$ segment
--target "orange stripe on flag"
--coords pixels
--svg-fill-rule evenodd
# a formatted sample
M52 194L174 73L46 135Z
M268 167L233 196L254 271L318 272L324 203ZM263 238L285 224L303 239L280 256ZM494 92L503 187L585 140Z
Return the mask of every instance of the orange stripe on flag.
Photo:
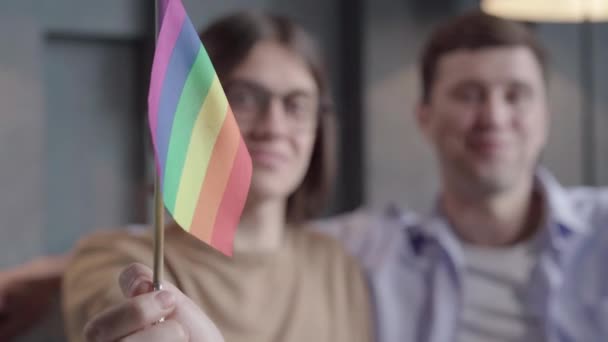
M240 139L240 135L237 124L229 107L228 106L227 114L214 145L212 154L207 168L206 175L200 190L198 202L192 219L192 223L190 233L207 243L211 243L212 232L216 218L217 211L224 196L226 187L237 151Z
M231 199L223 198L216 216L211 245L227 255L232 255L234 237L240 218L236 213L242 213L248 194L252 171L252 165L250 156L242 139L240 139L237 155L233 164L228 183L225 191L232 194Z

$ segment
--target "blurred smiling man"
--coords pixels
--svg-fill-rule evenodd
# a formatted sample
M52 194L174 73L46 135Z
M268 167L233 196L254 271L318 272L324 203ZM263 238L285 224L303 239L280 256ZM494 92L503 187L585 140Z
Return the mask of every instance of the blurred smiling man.
M425 342L608 341L608 273L603 270L608 256L608 190L587 188L565 189L538 163L548 137L550 116L546 92L547 62L544 49L526 26L477 12L472 12L453 19L436 29L424 49L421 62L422 97L416 111L419 127L433 148L438 161L441 186L436 205L429 215L417 217L396 210L379 217L356 215L335 220L326 227L349 244L367 269L375 304L378 338L382 342L410 341Z

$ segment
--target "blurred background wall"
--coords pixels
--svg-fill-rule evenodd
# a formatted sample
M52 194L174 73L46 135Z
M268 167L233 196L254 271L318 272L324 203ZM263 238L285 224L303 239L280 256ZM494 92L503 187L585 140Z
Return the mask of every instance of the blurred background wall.
M18 264L39 255L64 252L80 237L97 229L145 221L149 215L146 204L150 178L145 118L147 83L152 53L153 9L151 0L1 0L0 5L0 237L0 268ZM381 208L391 201L423 211L434 199L437 181L431 150L417 131L412 113L418 96L418 78L416 70L420 48L433 25L445 18L478 5L475 0L182 0L196 26L202 27L218 16L234 9L260 7L286 14L297 20L319 38L329 60L340 117L340 165L335 198L327 214L350 210L362 205ZM608 186L608 65L608 24L593 24L595 44L593 71L595 75L593 113L596 123L594 131L583 131L581 124L587 84L581 85L581 65L586 59L579 49L583 32L581 26L572 24L537 24L535 28L549 49L552 59L550 94L553 118L551 140L545 154L545 163L564 184L573 185L587 183ZM61 337L46 332L43 326L23 341L60 341ZM585 162L582 139L591 139L595 144L594 166ZM583 178L593 168L595 179Z

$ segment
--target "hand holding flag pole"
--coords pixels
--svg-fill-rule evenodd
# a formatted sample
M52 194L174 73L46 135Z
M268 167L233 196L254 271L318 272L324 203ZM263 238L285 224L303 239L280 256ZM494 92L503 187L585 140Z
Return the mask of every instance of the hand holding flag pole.
M234 235L248 194L252 171L251 159L213 66L180 0L155 0L156 26L156 43L148 97L148 116L155 158L154 227L154 271L153 280L155 291L160 289L163 276L164 214L165 208L179 226L190 234L226 255L232 255Z

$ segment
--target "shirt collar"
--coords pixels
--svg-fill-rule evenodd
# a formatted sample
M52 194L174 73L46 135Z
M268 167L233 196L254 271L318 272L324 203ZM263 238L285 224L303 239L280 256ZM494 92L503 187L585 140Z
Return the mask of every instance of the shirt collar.
M558 237L567 237L574 235L583 234L587 232L589 227L585 223L573 204L570 195L546 169L539 168L536 173L535 180L538 187L542 192L546 210L546 222L549 227L549 232L553 238Z
M540 166L534 174L534 181L536 189L541 191L545 209L546 210L544 224L545 227L548 231L548 236L551 241L562 241L567 240L574 235L583 234L587 232L588 228L577 211L570 198L569 194L549 172ZM429 241L436 241L449 251L454 251L459 249L458 239L454 234L440 208L438 199L436 200L430 214L425 218L420 220L418 225L413 226L409 226L410 237L413 247L418 250ZM455 256L461 253L454 253Z

